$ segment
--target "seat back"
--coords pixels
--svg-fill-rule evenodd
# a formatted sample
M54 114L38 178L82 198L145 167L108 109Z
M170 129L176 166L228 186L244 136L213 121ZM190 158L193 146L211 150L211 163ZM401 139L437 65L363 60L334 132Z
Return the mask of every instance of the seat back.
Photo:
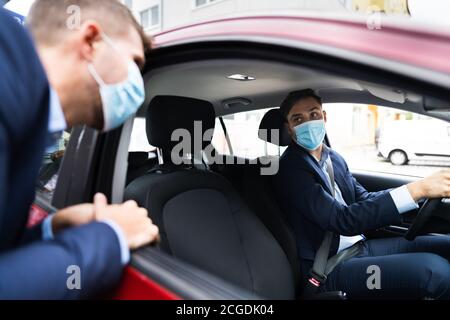
M207 102L189 98L165 96L153 99L147 111L147 134L150 144L162 149L164 159L172 159L160 167L130 183L125 192L125 199L135 199L141 206L147 208L152 219L160 228L162 250L265 298L276 299L291 299L295 297L294 280L289 262L283 250L272 235L254 213L248 209L232 186L224 177L206 170L200 170L192 166L175 164L176 156L171 151L175 146L178 155L177 143L171 140L173 129L183 129L191 134L204 135L206 131L214 128L214 113L212 105ZM211 141L202 141L200 149L205 148ZM201 130L192 124L199 120L202 124ZM191 150L192 154L198 155L198 150Z
M283 249L291 265L296 285L296 291L299 292L301 280L301 265L299 261L297 250L296 239L293 231L289 224L287 219L278 202L273 189L272 184L273 175L263 175L261 170L264 166L263 163L268 164L268 159L259 159L258 165L245 166L243 182L243 192L246 202L272 234ZM289 145L291 140L284 124L284 120L278 109L272 109L266 113L261 122L259 134L259 137L266 142L275 144L279 146L285 146ZM278 130L278 134L271 134L270 130ZM271 161L279 161L278 157L272 157Z
M158 159L156 154L151 154L154 156L149 158L150 152L130 152L128 156L128 169L126 181L126 186L132 181L141 176L153 168L158 165Z

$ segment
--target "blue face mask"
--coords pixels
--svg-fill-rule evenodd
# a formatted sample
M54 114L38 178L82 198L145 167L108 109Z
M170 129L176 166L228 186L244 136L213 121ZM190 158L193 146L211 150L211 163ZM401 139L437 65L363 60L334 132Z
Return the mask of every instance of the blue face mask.
M296 142L301 146L309 151L313 151L320 147L324 140L326 133L325 124L324 120L313 120L315 121L310 121L299 125L294 128L296 136Z
M91 63L88 67L89 71L100 87L100 92L103 108L103 112L104 124L103 131L113 130L121 125L139 109L145 99L145 91L144 82L140 71L135 62L130 60L128 63L128 78L123 82L116 84L106 84ZM120 53L110 38L103 34L103 39L118 53Z

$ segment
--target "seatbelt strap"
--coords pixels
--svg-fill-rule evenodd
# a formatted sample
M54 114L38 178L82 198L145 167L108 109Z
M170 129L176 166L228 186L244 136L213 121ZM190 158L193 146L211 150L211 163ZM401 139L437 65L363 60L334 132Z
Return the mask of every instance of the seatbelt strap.
M329 156L327 160L326 159L327 168L326 168L330 181L331 190L333 198L335 198L335 184L334 171L331 159Z
M325 272L328 260L330 247L333 239L334 233L329 231L327 231L321 245L316 253L313 266L311 270L311 277L309 280L310 283L317 287L326 281L326 276ZM332 196L335 197L335 190L334 171L330 157L326 161L327 167L327 171L329 178L330 185L331 191Z
M362 251L363 247L363 241L359 241L350 247L340 252L328 260L324 274L327 276L333 271L335 267L341 263L350 259L356 256Z
M304 298L309 299L313 298L320 286L326 282L328 274L330 274L338 264L351 258L360 253L362 246L362 241L328 259L332 241L333 239L334 233L330 231L327 231L321 245L316 253L313 266L310 272L310 277L303 293ZM334 171L330 157L326 160L327 168L327 172L330 179L331 195L335 198L335 188Z

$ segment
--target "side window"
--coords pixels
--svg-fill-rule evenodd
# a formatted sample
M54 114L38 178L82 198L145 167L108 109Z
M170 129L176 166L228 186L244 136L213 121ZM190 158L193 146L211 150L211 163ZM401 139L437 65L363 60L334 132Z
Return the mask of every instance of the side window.
M70 131L64 131L62 135L56 140L54 145L52 145L45 150L44 155L43 161L39 172L36 189L40 194L45 196L49 201L52 199L53 195L56 185L58 179L59 171L65 152L67 145L70 139Z
M147 139L146 128L146 120L143 118L135 118L131 135L129 150L129 152L155 152L156 148L150 145Z
M64 131L60 138L56 140L54 145L52 145L45 150L42 164L39 173L36 188L37 192L47 200L51 202L55 190L59 175L59 171L65 151L71 136L69 131ZM129 158L130 168L132 171L137 168L140 170L139 173L147 167L149 168L158 162L156 148L150 145L147 140L145 123L145 119L141 118L136 118L134 124L129 147ZM134 174L130 177L135 177Z
M448 132L449 123L421 115L390 108L370 105L336 104L325 104L324 109L327 113L327 131L332 147L346 159L350 169L365 170L422 177L426 176L441 168L450 166L450 136Z
M128 156L128 167L126 183L127 185L137 178L145 174L159 163L158 161L157 148L150 145L147 139L146 128L146 120L143 118L135 118L131 135Z
M265 113L271 109L265 109L263 110L259 110L233 114L223 117L232 148L233 155L242 158L253 159L264 156L278 156L287 148L281 148L273 144L265 142L258 137L259 126ZM219 119L216 119L216 123L215 132L212 143L215 148L220 154L227 155L231 155L231 152L221 124Z

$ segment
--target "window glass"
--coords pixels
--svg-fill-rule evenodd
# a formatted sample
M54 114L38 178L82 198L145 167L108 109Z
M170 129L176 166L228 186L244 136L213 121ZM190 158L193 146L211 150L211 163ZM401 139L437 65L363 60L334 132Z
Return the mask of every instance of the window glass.
M124 4L129 8L132 8L133 6L133 0L125 0Z
M200 7L205 5L208 4L219 1L221 0L195 0L195 7Z
M149 28L150 26L150 11L147 9L140 13L141 19L141 24L144 29Z
M126 182L127 185L137 178L146 174L150 170L154 168L159 162L157 148L150 145L147 139L146 128L146 120L143 118L135 118L130 139L128 158L128 164Z
M422 177L426 176L440 169L450 166L450 137L448 133L450 123L421 115L390 108L367 105L339 104L325 104L324 109L327 113L327 131L332 147L344 157L351 169L355 169L408 175Z
M143 118L135 118L131 135L129 148L129 152L152 152L156 150L156 148L150 145L147 138L146 129L146 120Z
M198 7L206 4L207 2L207 0L196 0L195 3L196 7Z
M154 27L160 24L160 18L159 5L157 5L142 11L141 12L140 14L142 27L145 29L149 28Z
M285 147L281 148L273 144L265 142L258 137L259 128L261 121L265 114L269 109L259 110L234 114L223 118L230 140L233 151L233 155L242 158L253 159L264 156L276 156L280 154L286 149ZM216 150L221 154L230 155L231 153L228 147L227 141L219 119L217 119L216 124L215 131L212 143Z
M155 6L150 9L151 11L151 26L154 26L159 25L159 6Z
M37 186L37 190L43 195L51 202L56 185L58 180L59 172L60 167L65 153L66 148L70 139L70 131L64 131L61 136L56 139L54 144L49 147L45 150L43 161L38 175Z

